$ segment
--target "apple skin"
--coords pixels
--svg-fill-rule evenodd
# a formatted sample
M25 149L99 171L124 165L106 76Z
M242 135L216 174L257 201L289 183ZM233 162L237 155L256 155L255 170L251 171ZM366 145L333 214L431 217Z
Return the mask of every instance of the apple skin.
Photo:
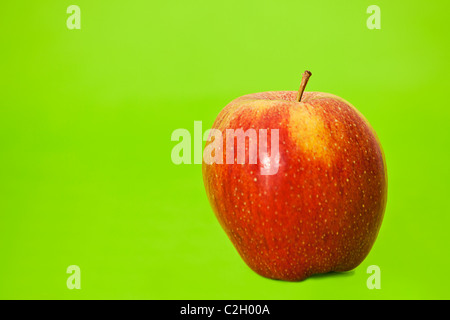
M252 270L264 277L289 281L301 281L314 274L336 271L340 272L354 269L365 259L374 244L383 219L387 197L387 175L384 155L377 136L365 118L350 104L338 96L319 92L305 92L301 102L296 101L297 91L274 91L246 95L231 101L218 116L212 128L222 131L224 146L226 146L225 129L279 129L279 171L273 175L261 175L259 154L257 164L226 164L225 153L223 164L203 164L202 169L206 193L217 219L242 258Z

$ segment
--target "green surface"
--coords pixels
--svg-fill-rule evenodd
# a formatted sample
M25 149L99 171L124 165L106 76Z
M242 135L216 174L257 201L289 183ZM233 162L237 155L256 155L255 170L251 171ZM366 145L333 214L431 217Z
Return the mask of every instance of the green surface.
M0 299L50 298L55 299L337 299L449 298L449 197L450 163L448 90L449 86L448 1L345 1L164 1L8 1L0 6ZM243 94L272 90L297 90L304 69L314 72L307 90L334 93L351 102L365 115L377 132L385 150L389 180L387 212L378 238L367 259L351 273L317 276L296 284L265 279L252 272L243 262L214 217L204 191L200 165L174 165L171 160L171 132L179 127L193 131L194 120L203 120L203 131L210 127L219 111L231 100ZM67 9L72 3L81 6L81 30L66 29ZM366 8L373 3L381 7L381 30L368 30ZM81 268L81 290L68 290L66 267L75 264ZM381 270L381 290L368 290L366 267L377 264Z

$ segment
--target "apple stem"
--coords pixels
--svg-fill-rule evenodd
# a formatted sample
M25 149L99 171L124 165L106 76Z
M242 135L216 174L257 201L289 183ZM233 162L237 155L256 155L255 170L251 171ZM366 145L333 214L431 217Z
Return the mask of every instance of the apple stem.
M299 90L298 91L297 97L297 101L300 102L304 91L309 79L312 74L310 71L306 70L302 75L302 78Z

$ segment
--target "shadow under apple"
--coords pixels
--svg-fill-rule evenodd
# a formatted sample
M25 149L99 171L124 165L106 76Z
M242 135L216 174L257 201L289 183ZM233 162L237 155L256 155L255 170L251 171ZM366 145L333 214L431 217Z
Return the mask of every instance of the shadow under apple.
M333 271L326 273L316 274L312 275L303 281L306 281L310 279L313 280L320 280L330 278L349 277L350 277L354 276L355 272L354 270L350 270L352 271L339 272Z

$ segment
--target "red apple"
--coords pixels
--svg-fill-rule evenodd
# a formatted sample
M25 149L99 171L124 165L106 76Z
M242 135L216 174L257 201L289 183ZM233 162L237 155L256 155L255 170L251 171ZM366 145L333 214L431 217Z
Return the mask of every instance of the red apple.
M302 280L314 274L335 271L348 271L358 266L366 257L374 244L382 222L387 198L387 175L383 151L375 132L363 115L344 99L331 94L319 92L303 92L311 73L305 71L299 91L264 92L246 95L233 100L219 114L213 126L223 134L224 147L226 143L226 129L279 129L279 157L268 165L277 167L273 175L262 175L260 168L267 165L259 155L257 164L227 164L223 153L223 164L203 162L203 177L207 195L213 210L221 225L243 259L250 268L264 277L292 281ZM247 151L250 144L246 141Z

